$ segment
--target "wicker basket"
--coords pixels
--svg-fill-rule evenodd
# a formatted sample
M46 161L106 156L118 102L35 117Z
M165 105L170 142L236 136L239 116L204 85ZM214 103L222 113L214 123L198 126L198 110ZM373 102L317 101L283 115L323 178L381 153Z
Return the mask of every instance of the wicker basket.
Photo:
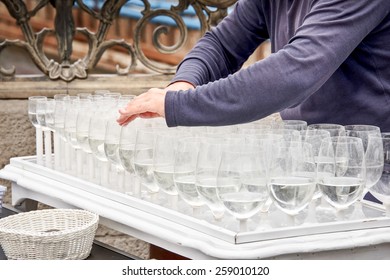
M0 220L0 243L8 259L35 259L48 260L69 259L74 260L87 258L90 254L95 234L98 224L99 216L93 213L84 210L66 209L46 209L12 215Z

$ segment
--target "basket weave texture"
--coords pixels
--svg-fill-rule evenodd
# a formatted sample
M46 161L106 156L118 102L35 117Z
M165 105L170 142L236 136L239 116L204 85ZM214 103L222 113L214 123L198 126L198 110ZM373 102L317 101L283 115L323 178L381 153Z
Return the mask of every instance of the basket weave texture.
M8 259L18 259L63 260L67 259L71 260L84 259L88 257L91 251L99 219L98 215L85 210L71 209L45 209L16 214L0 219L0 243Z

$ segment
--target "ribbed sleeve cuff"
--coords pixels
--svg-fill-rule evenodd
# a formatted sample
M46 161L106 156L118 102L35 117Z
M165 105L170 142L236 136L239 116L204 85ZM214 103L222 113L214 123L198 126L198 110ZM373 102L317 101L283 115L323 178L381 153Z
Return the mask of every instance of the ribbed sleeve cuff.
M165 110L165 117L168 127L173 127L177 126L177 124L175 114L175 108L174 110L175 103L174 105L175 95L178 93L175 91L169 91L166 93L165 100L164 108Z

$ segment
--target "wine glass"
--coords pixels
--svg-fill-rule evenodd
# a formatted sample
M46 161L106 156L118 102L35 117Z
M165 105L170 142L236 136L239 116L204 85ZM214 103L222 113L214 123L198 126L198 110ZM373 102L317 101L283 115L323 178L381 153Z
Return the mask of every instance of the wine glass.
M32 96L28 98L28 116L30 121L35 128L36 130L36 148L37 164L43 164L43 147L42 128L37 119L37 102L40 100L47 100L47 96Z
M322 141L320 155L332 158L334 160L327 162L317 162L318 177L317 182L326 201L336 209L336 215L339 219L342 218L341 214L341 210L346 209L358 200L364 188L366 177L366 172L363 143L361 139L357 137L341 136L337 137L331 137L331 141Z
M366 187L368 190L378 182L382 175L384 166L384 154L383 141L382 136L372 135L368 136L367 148L365 152L366 174Z
M383 144L382 144L380 128L376 126L368 125L346 125L345 128L347 136L355 137L359 137L362 141L365 154L366 164L366 188L370 188L378 181L381 176L383 169Z
M312 150L311 145L304 142L291 141L282 141L273 146L271 162L269 170L269 180L268 184L271 198L278 209L287 214L290 218L293 225L297 225L297 215L308 206L311 201L316 188L316 167Z
M65 101L70 96L67 94L57 94L53 96L55 101L54 122L54 165L56 170L65 169L65 141L66 141L64 133L65 107Z
M107 120L105 133L104 146L104 151L107 158L110 162L112 167L114 167L117 174L118 180L117 184L118 188L118 191L125 192L124 187L125 189L124 180L125 174L125 170L122 165L119 156L119 146L121 130L121 126L117 123L118 113L118 109L123 107L135 97L134 95L123 95L119 97L117 105L110 109L107 113Z
M152 201L153 202L157 202L157 195L159 191L159 187L156 182L154 176L153 168L154 150L154 145L156 134L156 129L145 128L141 128L137 130L136 136L136 140L134 150L134 165L135 173L139 179L142 186L146 187Z
M64 126L64 133L68 143L70 144L72 150L71 154L72 154L71 158L72 160L75 153L76 157L76 162L77 164L76 173L79 174L80 162L79 157L81 156L78 152L79 147L76 136L76 125L77 115L79 107L79 100L78 98L66 103L66 108ZM71 165L70 163L71 169L75 165L71 163Z
M267 185L267 154L268 141L263 141L264 146L258 145L241 145L234 147L222 152L221 158L218 170L217 179L217 196L227 211L229 213L239 220L240 224L240 231L248 231L247 220L256 214L266 202L269 197L269 193Z
M387 217L390 217L390 133L381 133L381 136L383 152L384 164L382 173L380 178L377 183L372 186L369 190L372 195L377 199L380 200L385 207Z
M195 182L197 191L211 211L215 221L220 222L224 216L225 208L222 203L218 198L217 193L217 175L222 151L230 148L236 141L238 145L244 141L238 137L236 138L231 138L223 136L223 134L207 134L200 138L200 143L196 167L195 178Z
M135 182L134 174L135 176L134 161L134 155L136 139L137 129L142 127L143 119L137 118L126 125L121 127L119 143L118 152L121 165L124 169L130 176L131 185L133 185L134 189L125 191L128 194L133 194L136 196L140 195L139 183Z
M311 145L314 158L316 166L322 160L325 164L330 158L322 157L320 155L320 150L321 144L323 140L330 140L330 132L326 130L319 129L302 131L303 135L303 141ZM317 201L321 198L322 194L318 185L317 184L315 193L313 194L313 198L309 206L309 214L308 221L315 221L315 217Z
M126 171L131 174L135 173L134 166L134 154L136 137L137 129L137 121L140 119L136 119L126 125L121 127L120 137L118 151L121 164Z
M154 149L153 169L155 181L158 186L160 190L169 195L170 199L170 206L175 209L177 206L178 192L174 182L174 173L175 151L178 135L179 129L171 128L165 133L159 133L156 137ZM186 135L184 131L181 130L180 137L185 137ZM187 171L184 175L188 175Z
M115 110L112 108L116 107L117 100L110 97L105 97L96 99L94 103L96 107L90 119L88 139L91 150L93 154L98 160L101 167L100 182L102 186L108 186L108 177L109 173L110 165L107 158L105 153L104 146L105 136L109 110Z
M368 190L378 181L381 176L383 168L383 144L382 144L380 128L376 126L370 125L345 125L346 136L359 137L362 141L365 154L366 172L366 183L360 198L359 199L359 203L355 204L357 206L355 210L355 216L359 217L363 215L362 206L360 202L364 200L363 199Z
M45 166L51 169L52 163L52 139L51 134L54 129L54 121L55 99L43 99L37 101L36 108L37 116L37 120L39 124L42 128L44 135L44 142L45 152L44 150L45 158Z
M89 126L91 117L94 111L94 102L95 98L94 96L79 104L80 106L77 116L76 121L76 138L80 148L87 158L87 165L86 178L93 182L94 176L94 157L91 149L89 143Z
M200 207L204 205L204 201L197 191L195 183L195 173L198 154L199 150L200 142L198 137L180 137L177 141L175 150L174 155L174 183L178 192L178 193L183 200L192 207L192 216L199 216Z

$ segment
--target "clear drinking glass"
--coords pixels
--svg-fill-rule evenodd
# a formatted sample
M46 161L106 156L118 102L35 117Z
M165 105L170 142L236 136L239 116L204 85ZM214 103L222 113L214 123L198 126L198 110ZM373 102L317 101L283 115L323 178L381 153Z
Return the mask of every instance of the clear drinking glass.
M121 162L119 154L119 147L121 132L121 126L117 122L118 114L118 110L126 105L136 96L132 95L122 95L119 99L117 104L115 108L115 106L107 112L107 121L105 133L104 146L105 155L110 162L112 167L114 167L117 174L118 180L117 185L120 192L128 193L128 190L125 189L125 170Z
M330 140L330 132L326 130L323 130L319 129L317 130L307 130L304 132L304 136L303 141L310 144L311 145L314 158L316 164L321 160L320 155L320 150L321 144L323 140L328 139ZM321 193L318 187L316 189L315 195L314 193L313 198L314 200L320 197Z
M369 191L376 198L382 202L385 207L387 216L390 217L390 133L382 133L381 135L383 151L384 165L381 177L380 178L377 183L372 186Z
M308 206L311 201L316 188L316 167L312 150L311 145L304 142L293 142L279 141L273 148L273 158L272 156L269 172L269 180L268 184L270 192L270 196L276 206L290 217L293 225L297 225L296 215Z
M199 214L200 207L204 205L204 201L197 191L195 183L195 173L200 142L198 137L180 137L177 141L176 147L174 155L174 183L179 194L182 199L188 204L192 207L193 212L193 216L198 216Z
M42 128L39 124L38 120L37 119L37 102L40 100L47 100L47 97L43 96L32 96L28 98L28 116L30 121L35 128L36 130L36 149L37 163L39 164L43 164L43 145Z
M65 170L65 141L66 141L64 133L65 109L65 100L69 98L69 95L65 94L56 94L54 97L55 102L54 119L54 164L56 170Z
M134 166L135 172L140 181L141 185L145 187L149 193L153 202L156 202L158 191L159 193L159 187L156 182L154 176L153 168L154 150L154 145L155 141L156 133L155 129L146 128L142 128L137 130L136 139L134 150Z
M263 146L259 145L247 145L234 147L222 152L220 163L217 176L217 195L227 211L229 213L239 220L240 224L240 231L248 231L247 220L260 211L261 207L265 204L269 197L269 193L267 183L267 150L269 143L265 140Z
M104 145L106 131L106 127L108 118L108 112L111 110L115 110L117 102L118 101L110 97L103 97L97 99L94 101L95 109L90 119L89 127L89 131L88 137L89 145L93 155L98 159L101 168L100 177L100 181L101 185L105 186L109 186L109 176L110 164L106 156Z
M47 99L46 102L42 102L43 104L40 105L44 107L45 121L46 127L52 131L55 131L55 109L56 103L55 99ZM39 106L40 102L41 103L40 101L38 105Z
M177 136L172 131L164 133L160 133L156 136L154 148L153 168L154 176L156 182L160 190L170 195L177 195L178 193L174 184L173 176L174 170L174 151L176 143Z
M54 121L55 99L41 99L43 100L38 100L36 105L37 119L39 124L42 128L44 135L44 142L45 152L44 150L45 158L45 166L51 169L52 165L52 139L51 135L54 130Z
M211 211L215 220L219 221L224 217L225 208L217 195L217 178L218 170L222 153L223 150L227 150L236 143L238 144L243 143L243 139L239 137L235 138L231 138L227 137L222 134L207 134L207 136L201 137L196 167L195 179L197 191Z
M369 189L377 183L381 177L383 172L384 164L384 156L383 141L382 136L370 135L368 138L367 148L365 152L366 174L366 188Z
M361 138L365 154L366 162L366 188L370 188L378 181L381 176L383 168L383 145L381 139L381 135L380 128L376 126L368 125L346 125L345 128L347 137L348 136Z
M137 118L126 125L121 127L119 145L118 152L120 161L122 166L126 172L130 188L125 192L130 195L131 194L138 197L140 196L140 185L135 173L134 160L135 146L136 140L137 130L143 127L144 119Z
M338 218L341 218L340 214L340 210L348 208L350 206L358 200L364 188L366 177L366 172L363 143L361 139L357 137L339 136L341 137L331 137L331 141L323 141L321 146L320 155L333 158L333 160L327 163L322 162L317 164L318 175L317 182L323 195L327 202L335 208Z
M118 110L123 107L132 100L136 96L132 95L127 95L125 96L121 96L117 104L117 108L113 107L113 109L109 110L105 134L104 149L106 156L111 162L118 170L124 170L120 160L119 155L119 146L121 131L121 126L117 122L118 114Z
M71 153L70 160L71 160L70 167L71 172L75 173L76 175L81 177L83 172L83 168L84 154L81 149L80 143L78 141L76 129L77 123L77 119L79 112L86 106L81 106L81 104L89 104L91 100L87 99L80 99L79 99L78 95L76 99L70 100L66 103L66 107L64 125L64 133L68 144L70 144L70 155Z
M37 105L38 101L46 101L48 97L44 96L32 96L28 98L28 116L30 121L33 125L35 127L39 127L40 125L37 118ZM42 117L42 114L41 115Z
M365 154L366 174L366 179L365 186L358 201L361 202L368 191L380 178L382 173L383 167L383 145L382 145L380 128L376 126L370 125L346 125L345 128L347 136L356 137L360 138L362 141ZM363 215L362 207L361 203L356 203L355 212L355 216L359 218Z
M88 137L89 141L89 145L93 154L95 155L97 159L103 162L108 162L104 149L104 143L106 131L106 126L108 118L108 114L109 110L116 106L116 100L109 98L103 97L103 98L95 100L94 104L96 107L93 114L90 119L89 128L89 133Z

